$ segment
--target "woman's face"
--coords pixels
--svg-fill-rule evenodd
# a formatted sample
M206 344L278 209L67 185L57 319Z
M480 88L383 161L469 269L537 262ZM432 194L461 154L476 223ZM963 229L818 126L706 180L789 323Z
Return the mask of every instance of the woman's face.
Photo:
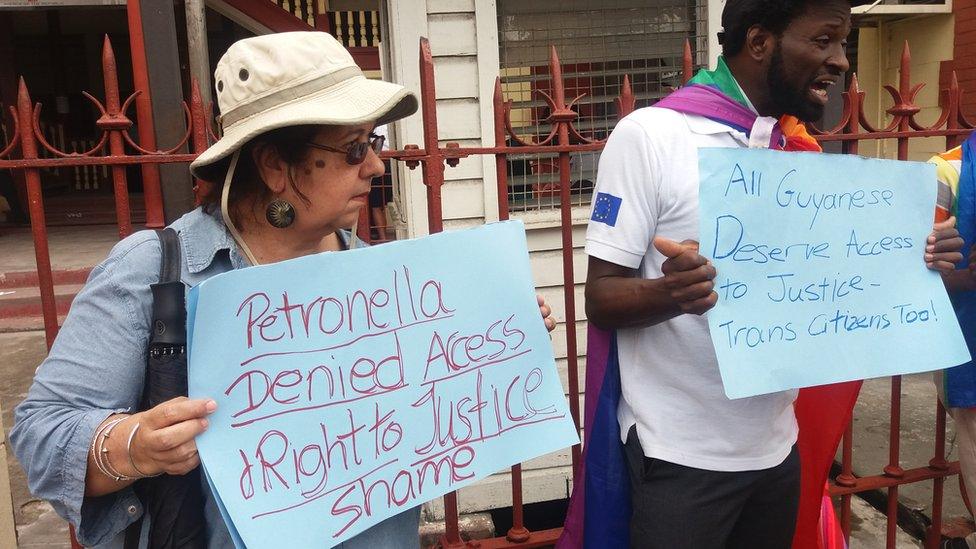
M347 162L345 153L323 150L310 147L306 160L290 168L295 185L286 185L287 191L280 195L293 204L296 210L295 229L305 234L324 236L339 229L352 227L357 222L360 211L367 203L372 179L384 174L384 164L372 150L368 148L364 161L356 165L351 165ZM354 144L367 142L375 124L371 122L353 126L324 126L312 137L311 142L344 151Z

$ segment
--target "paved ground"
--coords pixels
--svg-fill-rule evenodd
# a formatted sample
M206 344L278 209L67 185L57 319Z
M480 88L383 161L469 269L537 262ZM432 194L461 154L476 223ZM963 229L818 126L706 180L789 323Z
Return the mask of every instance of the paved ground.
M25 396L36 367L47 353L43 332L26 332L22 333L0 334L0 406L3 412L3 422L8 432L13 422L13 409ZM32 497L27 489L25 475L19 463L8 450L9 473L20 547L69 548L67 525L55 515L50 506Z
M56 270L68 270L93 266L103 259L111 248L118 240L118 229L113 225L95 225L78 227L49 227L49 248L52 266ZM0 259L0 273L11 272L31 271L36 269L32 235L29 228L2 228L0 232L0 250L4 251Z
M889 459L888 435L890 411L890 382L886 379L869 381L865 383L855 411L854 438L854 470L859 475L880 474ZM903 377L902 399L901 466L906 469L927 465L934 455L934 435L937 399L931 373ZM922 511L927 515L931 513L932 499L932 482L923 482L901 487L899 495L901 502L911 508ZM944 507L945 516L954 516L967 514L960 493L958 481L954 478L945 484ZM957 459L952 421L948 420L946 445L950 461Z
M886 546L885 542L886 534L886 524L883 515L867 503L858 498L852 498L852 533L850 541L850 549L880 549ZM922 547L922 543L900 530L897 532L896 549L913 549Z

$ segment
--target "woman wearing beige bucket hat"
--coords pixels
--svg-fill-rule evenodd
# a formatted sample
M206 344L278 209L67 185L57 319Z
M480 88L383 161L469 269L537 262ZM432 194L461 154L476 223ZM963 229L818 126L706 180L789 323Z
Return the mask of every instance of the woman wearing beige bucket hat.
M145 230L122 240L92 275L76 299L49 356L40 366L26 400L17 407L11 437L13 449L26 469L32 494L50 501L56 511L75 527L79 541L87 546L125 547L234 547L207 485L200 480L194 438L207 428L207 417L217 406L211 399L156 399L156 368L161 356L186 368L182 342L160 344L173 330L162 330L150 286L163 281L162 256L181 258L175 282L178 295L213 275L250 265L275 262L319 252L340 250L360 244L349 231L367 200L371 180L385 170L377 155L383 140L371 134L374 128L416 112L417 97L399 85L366 79L347 51L328 33L309 32L269 35L242 40L232 45L217 65L215 79L223 137L190 165L192 174L216 184L203 197L203 205L173 223L179 253L172 254L164 236ZM197 513L193 528L160 525L154 503L142 487L156 480L133 482L165 473L161 479L199 479L191 484L201 500L197 505L189 495L165 502L163 512L174 506ZM343 547L393 548L418 546L418 507L380 523L344 543ZM150 514L149 527L128 527L145 514ZM547 305L539 304L548 329L554 327ZM185 392L185 368L180 379Z

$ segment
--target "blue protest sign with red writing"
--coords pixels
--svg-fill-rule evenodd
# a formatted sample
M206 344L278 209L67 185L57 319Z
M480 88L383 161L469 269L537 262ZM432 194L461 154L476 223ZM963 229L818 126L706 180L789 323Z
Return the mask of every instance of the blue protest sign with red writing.
M257 547L330 547L395 514L472 483L509 466L579 442L555 366L550 340L540 316L533 288L523 224L504 222L474 229L338 253L325 253L270 265L235 271L209 279L190 292L190 397L215 399L219 406L197 443L206 473L237 543Z
M856 156L774 151L763 149L708 148L699 150L701 253L715 265L718 302L707 318L727 397L741 398L784 390L952 367L971 359L939 273L925 267L926 240L932 230L937 186L934 166L924 163L869 159Z

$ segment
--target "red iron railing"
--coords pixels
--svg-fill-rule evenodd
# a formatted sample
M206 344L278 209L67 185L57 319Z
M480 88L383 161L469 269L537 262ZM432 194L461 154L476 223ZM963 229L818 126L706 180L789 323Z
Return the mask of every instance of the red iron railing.
M148 96L139 91L122 102L120 97L115 59L111 44L106 37L102 59L105 84L105 102L86 94L102 115L94 124L102 135L93 148L82 152L64 152L51 145L40 130L41 104L33 105L25 81L20 82L18 102L12 109L16 123L9 143L0 144L0 168L23 172L28 186L31 219L48 346L59 331L47 239L40 170L53 167L108 166L112 170L120 238L131 233L125 166L138 165L147 173L164 163L187 163L204 151L214 136L208 120L212 119L194 83L189 101L181 106L187 121L186 134L168 150L159 150L142 131L137 142L129 133L133 123L128 113L133 102L148 114ZM461 147L455 143L439 144L434 82L434 66L429 45L424 38L420 43L421 111L424 134L423 147L407 145L401 150L385 152L383 157L421 168L427 192L428 225L431 233L443 230L441 195L447 166L456 166L460 159L475 155L494 155L497 168L498 215L502 220L509 217L506 167L509 154L546 153L558 155L560 214L569 401L573 418L580 426L577 332L570 190L570 154L601 150L606 142L589 138L573 127L578 114L572 108L578 98L567 101L561 68L555 49L550 50L551 95L539 93L550 108L549 122L554 128L546 138L533 143L517 137L511 122L511 102L504 101L500 81L496 81L494 99L494 147ZM861 140L897 139L899 159L907 159L909 139L934 136L945 137L947 148L956 144L974 128L960 111L961 92L954 75L943 95L942 115L929 127L915 119L921 109L913 102L921 85L911 86L910 57L906 44L898 87L886 87L895 103L887 111L892 121L880 129L867 120L863 106L863 93L854 78L844 96L844 109L840 122L831 129L810 128L821 142L841 141L847 153L856 154ZM882 488L888 488L888 547L894 547L899 485L929 480L934 483L931 527L925 545L934 548L939 540L944 478L958 473L958 463L945 460L945 410L935 402L935 445L930 463L903 467L900 457L901 378L891 380L890 462L876 475L855 477L852 464L853 440L851 427L843 439L841 473L831 486L831 494L842 499L842 521L845 532L850 532L852 494ZM553 543L562 529L531 531L525 525L521 465L512 467L512 528L501 537L476 542L483 548L534 547ZM450 494L444 498L447 529L440 545L453 548L470 546L460 537L456 495ZM616 102L618 119L635 110L635 99L625 76ZM693 70L691 49L686 45L683 69L686 82ZM581 454L579 445L572 450L572 470L578 470ZM135 63L136 83L141 82L146 69L144 64ZM42 148L52 154L52 158L39 158ZM193 153L180 152L189 142Z
M856 493L887 488L887 519L886 548L895 548L898 513L898 490L901 485L933 479L932 523L926 534L925 548L938 547L941 538L943 492L945 477L959 473L959 462L947 463L945 448L946 410L937 398L935 404L935 441L932 458L927 464L904 469L900 460L902 379L900 375L891 378L889 440L889 461L879 474L857 477L853 473L853 424L848 426L842 441L842 470L830 488L831 495L841 497L841 525L848 538L851 527L851 496ZM885 111L892 118L886 127L878 128L866 118L863 106L864 93L859 87L856 77L852 77L849 89L844 95L844 110L841 119L834 128L827 130L812 129L821 142L838 141L844 143L845 153L857 154L860 140L897 139L897 159L907 161L909 154L909 139L925 137L945 137L947 149L955 146L974 129L974 124L965 117L961 110L962 93L954 70L948 89L942 90L942 108L939 118L928 127L915 118L922 109L914 103L918 93L925 84L912 85L910 49L906 42L902 52L898 87L886 86L894 105Z

